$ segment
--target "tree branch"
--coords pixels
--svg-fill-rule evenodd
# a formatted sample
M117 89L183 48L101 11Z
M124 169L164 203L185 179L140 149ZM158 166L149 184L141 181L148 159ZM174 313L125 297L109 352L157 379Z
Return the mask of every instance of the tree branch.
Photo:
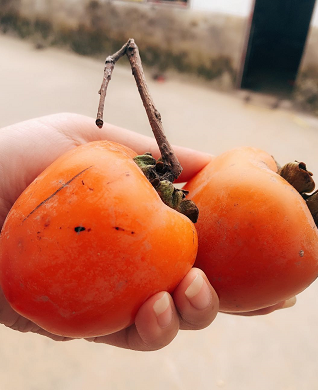
M110 56L107 57L105 61L104 74L103 81L100 89L98 93L100 94L100 98L97 115L96 124L99 128L103 128L103 117L104 107L107 89L109 82L111 79L112 74L115 64L121 57L125 55L127 46L127 42L121 49L114 54Z
M143 70L138 48L133 39L129 39L127 43L115 54L106 58L104 72L104 76L100 92L100 99L96 121L96 125L101 128L103 125L103 112L106 95L107 87L110 80L115 63L119 58L126 54L129 60L136 83L154 135L161 153L161 158L167 169L163 180L168 180L172 182L179 177L182 171L182 168L173 150L164 133L163 127L160 114L156 108L149 92Z

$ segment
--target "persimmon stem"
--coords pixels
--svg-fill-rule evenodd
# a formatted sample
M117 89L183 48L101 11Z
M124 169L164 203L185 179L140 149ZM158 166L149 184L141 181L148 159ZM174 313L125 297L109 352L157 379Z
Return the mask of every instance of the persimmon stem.
M103 125L103 112L107 89L116 61L121 57L126 54L129 60L134 77L144 106L148 117L149 122L158 145L163 163L168 167L163 179L168 180L172 182L179 177L182 171L182 168L173 150L164 133L160 112L156 108L149 92L142 66L142 64L137 45L133 39L129 39L127 43L116 53L106 58L104 72L104 76L100 92L100 99L97 116L96 125L101 128Z
M166 177L166 179L172 182L181 174L182 168L173 150L164 133L160 112L156 108L149 92L143 70L138 48L133 39L129 39L127 46L127 50L126 53L129 60L136 83L144 106L154 135L161 153L162 160L170 169L167 171L171 173L172 177Z

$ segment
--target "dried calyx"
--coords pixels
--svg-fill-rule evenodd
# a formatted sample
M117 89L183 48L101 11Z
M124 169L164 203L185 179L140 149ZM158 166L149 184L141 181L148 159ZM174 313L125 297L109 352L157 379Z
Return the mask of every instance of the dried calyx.
M295 161L285 165L278 171L279 175L283 177L287 181L300 193L309 193L313 191L315 187L315 183L312 177L314 175L306 169L306 163Z
M318 226L318 190L314 192L315 187L315 183L312 177L314 175L309 171L308 171L305 163L296 161L287 164L278 170L278 174L284 178L288 182L300 193L305 200L308 207L312 215L315 222L316 226Z
M163 162L161 158L157 160L150 153L146 153L143 155L139 155L134 158L135 162L143 172L146 177L156 190L163 202L170 207L186 216L194 223L196 223L198 219L199 210L193 201L186 199L187 191L176 188L171 181L171 172L169 172L169 166Z

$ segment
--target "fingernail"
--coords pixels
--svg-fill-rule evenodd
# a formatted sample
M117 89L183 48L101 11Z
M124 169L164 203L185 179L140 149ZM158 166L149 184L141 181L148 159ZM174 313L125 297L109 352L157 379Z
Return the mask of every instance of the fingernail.
M296 304L296 300L297 300L295 296L285 301L283 305L282 304L281 309L289 308L295 305Z
M153 308L156 315L158 324L161 328L165 328L166 327L171 323L172 319L172 309L171 307L169 298L168 293L165 292L160 299L159 299L154 303Z
M185 291L185 294L188 299L192 305L193 306L198 310L202 310L206 308L210 305L212 298L210 291L206 283L203 278L200 274L197 274L195 278Z

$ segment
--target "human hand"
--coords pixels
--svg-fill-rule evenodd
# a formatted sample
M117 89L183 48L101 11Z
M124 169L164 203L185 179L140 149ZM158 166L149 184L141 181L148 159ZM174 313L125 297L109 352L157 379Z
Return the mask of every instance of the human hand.
M49 165L65 152L79 145L92 141L106 139L126 145L140 154L149 151L158 159L159 151L154 139L106 124L100 129L96 127L93 119L73 114L59 114L32 120L4 128L0 132L0 171L2 179L0 185L0 229L13 204L26 187ZM201 329L209 325L214 319L218 311L218 298L214 290L201 270L194 268L189 271L171 296L166 292L160 292L149 298L141 307L136 315L135 324L126 329L110 335L95 338L88 340L136 350L155 350L163 347L170 343L180 329ZM29 331L45 335L55 340L66 340L68 339L51 334L17 313L12 309L0 289L0 322L13 329L25 332ZM206 154L179 147L174 148L184 170L179 181L186 181L194 175L208 163L212 157Z
M123 129L107 124L101 129L96 127L93 119L73 114L57 114L28 121L4 128L0 132L0 173L2 179L0 185L0 230L12 205L23 191L42 171L62 154L71 149L87 142L106 139L126 145L138 153L151 152L155 158L159 158L159 151L154 139ZM218 312L219 301L215 291L201 270L194 268L189 271L171 296L165 292L159 292L147 300L138 311L134 325L117 333L88 340L136 350L154 350L164 347L172 341L180 329L201 329L211 324ZM56 340L70 340L63 337L51 334L17 313L11 308L0 288L0 322L10 328L24 332L32 332L44 335ZM174 149L184 169L180 177L180 181L187 181L205 166L213 156L177 146ZM247 316L268 314L278 309L292 306L295 302L295 298L285 302L281 302L271 307L262 309L252 312L235 314Z

